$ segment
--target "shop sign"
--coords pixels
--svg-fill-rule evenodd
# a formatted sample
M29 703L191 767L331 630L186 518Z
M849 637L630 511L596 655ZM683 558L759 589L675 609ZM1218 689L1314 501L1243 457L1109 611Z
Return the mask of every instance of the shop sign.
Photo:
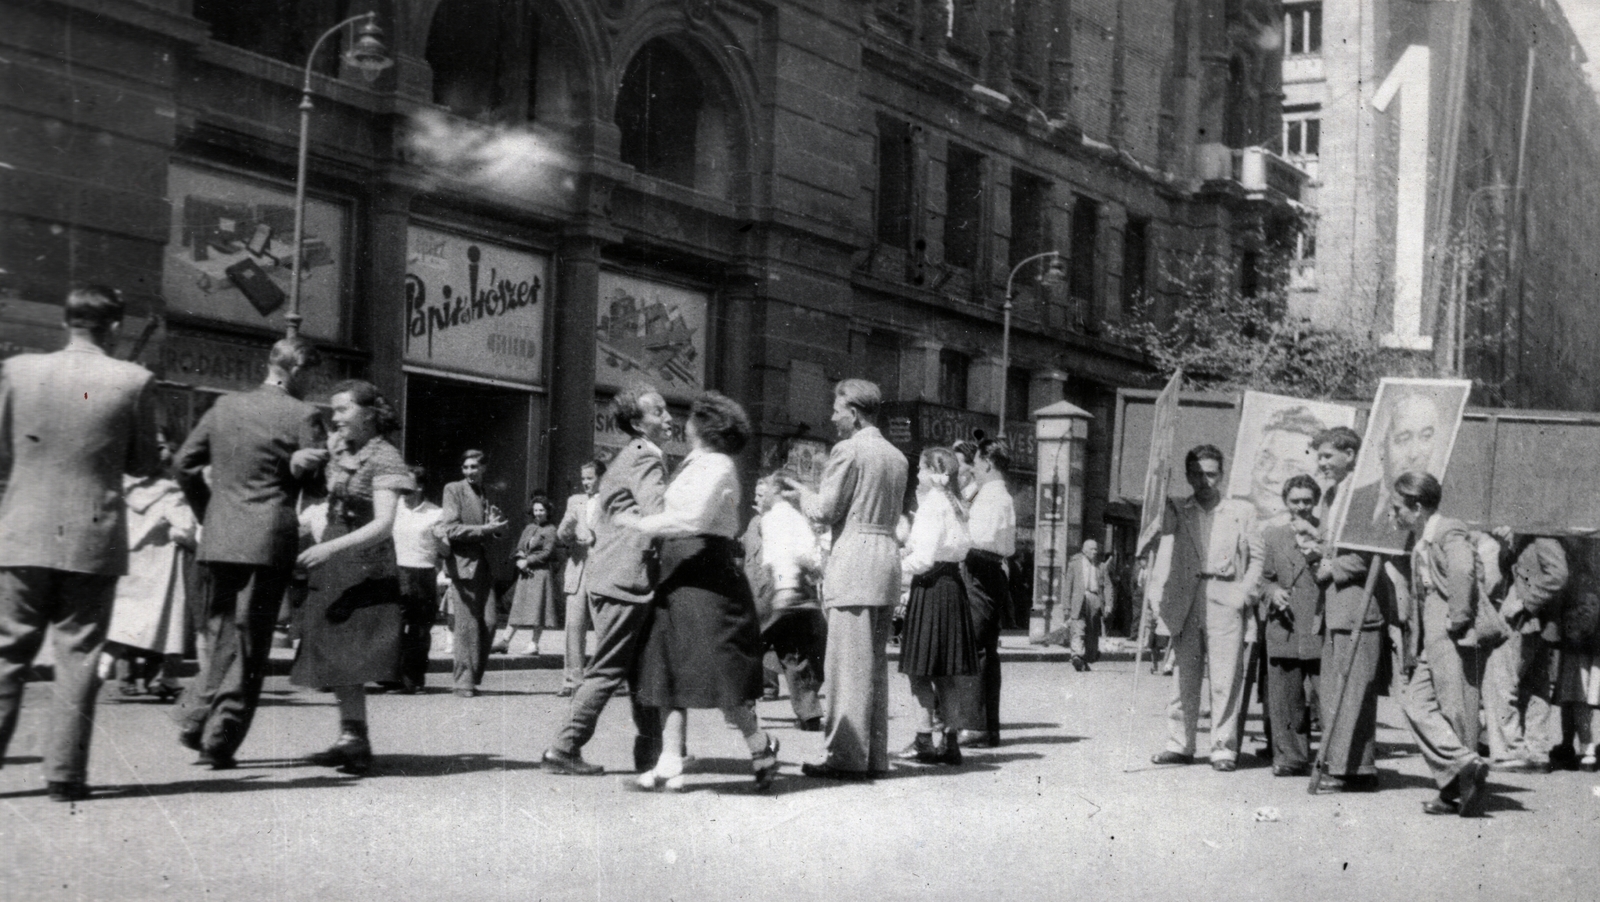
M289 299L294 261L294 193L245 179L174 163L168 173L168 195L171 206L171 228L163 263L163 288L168 312L279 330ZM342 205L306 198L300 254L302 332L309 337L331 340L340 339L344 306L349 210Z
M997 418L991 415L924 402L893 402L885 405L882 419L885 438L913 458L929 445L952 446L956 441L971 440L975 429L981 429L987 436L994 437L997 430ZM1036 468L1037 455L1034 431L1031 423L1010 421L1008 425L1007 443L1011 452L1012 469L1032 473Z
M543 336L549 265L547 257L413 225L408 231L405 318L405 361L412 364L533 385L540 383L543 371Z
M706 368L706 325L709 297L706 293L609 272L599 274L596 385L615 389L639 382L653 384L665 397L687 399L704 389Z
M270 344L173 331L163 344L161 356L162 365L161 376L167 381L221 392L253 390L266 379ZM329 400L333 386L342 380L358 377L357 367L350 361L324 354L322 364L306 372L305 399L322 404Z

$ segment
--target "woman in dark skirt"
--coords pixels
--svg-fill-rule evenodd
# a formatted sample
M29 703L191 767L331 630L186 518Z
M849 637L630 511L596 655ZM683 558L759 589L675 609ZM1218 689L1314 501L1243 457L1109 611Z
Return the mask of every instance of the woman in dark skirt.
M336 385L333 394L334 454L327 467L329 498L328 526L320 542L301 552L297 563L309 572L309 591L301 616L302 638L290 677L295 685L335 691L342 729L333 747L309 757L310 762L360 776L370 769L372 757L367 728L365 683L399 680L402 609L392 531L399 495L414 487L413 477L398 450L381 436L399 425L393 411L371 383L353 380Z
M960 566L971 547L958 490L959 461L953 452L943 447L930 447L921 454L918 471L918 508L903 552L902 567L911 584L898 670L909 677L911 689L920 706L916 737L899 757L931 764L960 764L962 760L957 739L959 679L976 674L976 650Z
M742 450L751 434L748 418L738 403L710 391L695 401L684 429L692 449L663 495L664 511L637 519L637 529L662 540L655 617L640 658L640 701L664 709L662 754L655 767L636 778L639 788L676 790L682 788L687 708L717 708L742 735L750 753L757 788L766 789L778 770L778 741L759 729L753 703L762 695L761 640L751 588L737 564L740 488L736 468L729 455Z
M539 639L545 629L560 630L564 628L563 620L565 600L555 593L552 572L557 542L556 527L550 523L551 504L547 496L536 492L529 499L527 511L530 521L523 531L514 554L514 561L518 575L508 622L509 630L506 640L508 648L520 629L529 629L532 633L528 654L539 655Z

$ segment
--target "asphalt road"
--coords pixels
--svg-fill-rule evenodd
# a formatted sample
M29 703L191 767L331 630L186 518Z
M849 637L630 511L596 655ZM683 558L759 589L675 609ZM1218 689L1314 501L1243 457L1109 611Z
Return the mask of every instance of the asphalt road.
M103 703L95 733L90 802L66 806L46 800L36 759L50 684L31 684L20 728L0 776L0 900L212 899L217 900L625 900L1262 899L1489 899L1592 900L1600 897L1600 778L1593 774L1496 775L1487 818L1427 818L1419 806L1433 791L1396 708L1386 699L1381 710L1383 791L1368 795L1308 797L1303 779L1277 779L1253 756L1233 775L1203 767L1157 768L1144 763L1160 745L1169 679L1142 673L1134 690L1130 664L1111 662L1082 675L1057 660L1006 664L1005 741L999 749L971 751L960 768L904 766L869 786L800 777L797 763L817 756L820 739L794 730L787 701L761 704L763 720L783 742L784 773L770 795L753 793L742 743L714 711L691 714L689 791L671 796L627 792L620 774L588 778L546 776L535 764L564 713L556 670L496 670L476 700L447 694L372 698L373 742L380 757L374 775L358 780L302 764L298 758L331 742L336 725L331 696L297 691L275 676L236 771L210 772L177 745L163 705L141 702ZM620 699L604 715L588 760L620 768L630 760L631 727ZM898 748L911 738L910 700L904 678L894 675L890 741Z

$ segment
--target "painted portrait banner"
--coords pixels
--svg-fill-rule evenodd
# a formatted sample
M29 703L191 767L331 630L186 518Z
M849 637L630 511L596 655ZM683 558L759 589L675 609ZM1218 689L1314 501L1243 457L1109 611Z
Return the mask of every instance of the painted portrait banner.
M1176 438L1178 413L1182 382L1182 370L1177 370L1155 400L1149 453L1142 500L1141 525L1135 555L1143 556L1160 533L1169 488L1171 459Z
M706 323L710 297L706 293L611 272L600 273L597 334L596 384L601 387L620 388L634 382L650 383L667 397L688 400L705 387Z
M549 263L546 257L476 239L412 225L408 230L405 294L405 361L411 364L535 385L542 380L545 308Z
M1350 485L1334 515L1336 544L1345 548L1396 554L1404 552L1405 537L1396 527L1391 508L1393 481L1408 470L1430 473L1444 482L1472 383L1466 380L1384 379L1379 385Z
M169 169L168 192L172 211L171 230L163 262L162 289L169 312L281 330L290 294L294 261L294 192L235 176L174 163ZM349 210L342 206L307 197L300 251L302 332L308 336L325 339L341 339Z
M1336 426L1354 427L1357 412L1355 407L1258 392L1245 392L1231 462L1227 496L1247 500L1254 505L1261 520L1266 521L1286 514L1281 494L1284 483L1294 475L1315 473L1315 453L1310 441L1317 432Z

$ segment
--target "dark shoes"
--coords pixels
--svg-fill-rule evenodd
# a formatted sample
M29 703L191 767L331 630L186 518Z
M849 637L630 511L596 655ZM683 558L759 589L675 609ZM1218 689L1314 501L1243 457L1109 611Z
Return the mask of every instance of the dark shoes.
M1234 772L1237 768L1237 762L1233 759L1215 759L1210 762L1214 771L1226 773Z
M1458 777L1458 784L1460 788L1459 814L1463 817L1480 817L1487 795L1486 782L1489 771L1489 764L1481 759L1475 759L1463 768Z
M864 771L845 770L826 763L807 763L802 764L801 770L803 775L815 778L845 781L870 781L875 776L872 772Z
M191 730L182 730L178 735L178 740L181 745L186 748L198 752L203 751L202 738L202 731L197 729Z
M1272 773L1274 777L1302 777L1309 776L1310 772L1310 765L1274 765L1272 768Z
M326 750L308 756L307 761L313 765L337 768L342 773L357 776L366 775L371 769L373 758L370 743L364 737L342 736L335 744Z
M580 753L564 753L552 748L545 751L541 757L541 765L544 770L552 774L583 776L597 776L604 773L604 767L583 761Z
M895 756L901 760L916 761L922 761L925 755L932 755L936 753L929 733L918 733L910 744Z
M823 729L823 722L821 717L814 717L799 721L797 724L797 729L804 732L821 732Z
M1318 794L1334 794L1356 792L1374 792L1378 787L1376 775L1361 775L1339 776L1325 775L1319 780L1318 789Z
M213 750L203 750L195 763L206 766L215 771L236 769L237 761L232 755Z
M1553 770L1578 770L1580 766L1580 755L1571 747L1566 745L1553 748L1549 755L1549 764Z
M575 693L574 687L564 686L557 692L557 697L562 698L571 698Z
M91 793L89 788L84 782L68 781L63 782L53 781L48 781L47 786L48 797L53 802L75 802L87 800Z
M1421 806L1425 814L1432 815L1455 815L1461 813L1459 804L1441 797L1424 801Z
M1089 663L1083 658L1077 655L1072 655L1071 662L1075 670L1079 672L1085 672L1091 670Z
M1193 756L1175 752L1168 751L1164 751L1153 756L1151 762L1158 765L1189 765L1196 762Z

